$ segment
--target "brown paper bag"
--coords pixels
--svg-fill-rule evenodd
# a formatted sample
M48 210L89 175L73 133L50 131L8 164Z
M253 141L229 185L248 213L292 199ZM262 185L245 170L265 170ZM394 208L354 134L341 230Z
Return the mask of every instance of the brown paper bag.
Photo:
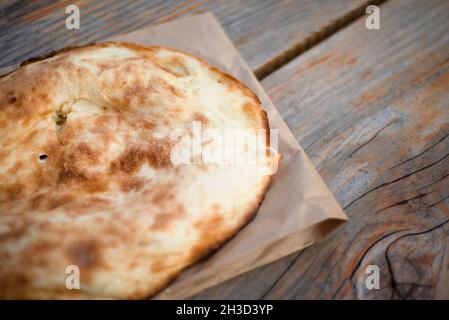
M347 218L275 108L263 89L249 68L242 59L214 16L210 13L178 20L108 39L114 41L123 41L146 45L166 46L192 53L231 74L252 89L258 96L268 114L271 128L279 129L279 151L283 156L268 192L255 218L233 238L209 258L187 269L167 288L155 298L164 299L185 298L233 277L271 262L319 241L324 238ZM13 70L17 65L0 69L0 75Z

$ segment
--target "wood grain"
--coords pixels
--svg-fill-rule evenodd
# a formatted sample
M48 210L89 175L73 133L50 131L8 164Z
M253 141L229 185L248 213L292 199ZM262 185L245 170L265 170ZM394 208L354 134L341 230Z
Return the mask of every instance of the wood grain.
M390 0L381 6L381 30L367 30L362 18L305 53L264 80L263 84L284 118L349 216L349 222L328 240L258 270L248 273L202 293L195 298L231 298L380 299L412 299L449 298L449 26L449 2L444 0ZM367 265L377 265L380 270L380 290L368 290L365 285L367 276L365 272Z
M330 33L335 29L354 19L372 1L362 0L287 0L205 1L153 0L121 1L117 0L109 1L66 0L14 1L9 0L0 4L0 67L5 67L68 46L74 46L102 40L117 34L124 33L147 26L168 21L180 17L192 15L208 11L213 12L250 66L260 76L265 75L273 69ZM69 31L65 28L65 7L73 2L80 7L81 29Z

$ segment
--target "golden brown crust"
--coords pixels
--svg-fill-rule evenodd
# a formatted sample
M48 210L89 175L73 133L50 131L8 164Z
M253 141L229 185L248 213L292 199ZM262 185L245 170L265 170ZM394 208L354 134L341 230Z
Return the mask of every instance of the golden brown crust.
M269 126L267 116L255 94L237 80L194 56L171 49L156 47L146 48L132 44L118 43L104 43L61 50L43 58L30 61L17 70L0 78L0 178L3 182L0 189L0 298L48 298L79 297L144 298L160 290L183 269L222 245L253 217L271 180L271 176L260 176L255 169L222 168L218 170L213 166L176 166L170 160L170 142L167 132L194 120L212 128L220 124L214 116L218 112L231 126L237 123L244 128L265 129L269 144ZM71 291L64 288L65 266L75 264L81 271L82 291ZM231 177L242 170L242 179L220 178L220 170L228 170ZM216 97L203 92L209 85L214 87ZM228 98L233 109L230 114L223 108ZM219 109L209 110L204 100ZM206 84L197 79L209 78Z

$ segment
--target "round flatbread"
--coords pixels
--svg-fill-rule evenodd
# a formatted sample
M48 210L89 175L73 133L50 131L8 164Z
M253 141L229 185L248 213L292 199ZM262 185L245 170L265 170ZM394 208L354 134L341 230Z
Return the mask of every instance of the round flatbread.
M194 56L171 49L156 47L147 48L125 43L105 43L63 50L43 59L30 62L0 79L0 298L148 298L161 290L185 268L220 246L250 220L261 203L271 178L264 170L272 165L273 158L266 152L254 163L206 162L199 159L194 146L187 148L198 127L202 129L264 131L264 140L269 141L268 119L257 97L237 80ZM227 144L219 144L220 139L212 134L201 141L200 147L214 146L223 151ZM193 152L178 162L172 160L179 150ZM246 139L244 150L255 149L254 140ZM78 270L80 282L78 290L77 280Z

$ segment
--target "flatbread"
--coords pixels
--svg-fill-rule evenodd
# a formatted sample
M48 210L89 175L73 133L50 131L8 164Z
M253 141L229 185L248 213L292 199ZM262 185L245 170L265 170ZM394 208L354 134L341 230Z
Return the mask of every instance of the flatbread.
M262 170L272 165L273 158L268 153L255 163L173 163L172 131L181 129L193 136L192 122L197 122L205 128L264 130L265 140L269 140L269 126L266 114L255 94L237 80L194 56L171 49L111 42L64 50L25 65L0 79L0 298L148 298L162 289L184 269L223 244L253 217L264 196L272 176ZM75 286L73 266L79 269L80 289ZM254 147L249 139L244 148Z

